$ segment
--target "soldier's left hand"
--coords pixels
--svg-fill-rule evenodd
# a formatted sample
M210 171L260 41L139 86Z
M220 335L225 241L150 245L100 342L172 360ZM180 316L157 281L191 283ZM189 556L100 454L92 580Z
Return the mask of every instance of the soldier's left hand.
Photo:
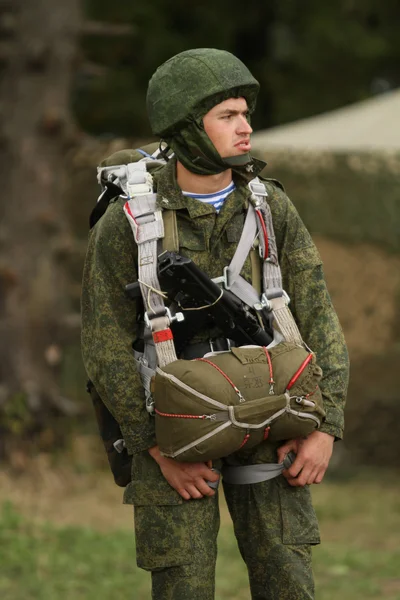
M321 482L328 467L333 449L334 437L329 434L319 431L315 431L306 438L301 438L290 440L278 449L278 461L282 462L287 454L292 450L296 454L296 458L291 466L286 470L282 472L290 485L295 486L303 486Z

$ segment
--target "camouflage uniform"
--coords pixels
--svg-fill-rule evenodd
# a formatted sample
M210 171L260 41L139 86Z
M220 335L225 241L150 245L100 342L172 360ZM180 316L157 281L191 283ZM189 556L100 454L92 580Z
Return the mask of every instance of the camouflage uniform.
M123 207L124 200L116 199L90 234L83 284L82 309L83 324L82 343L85 366L101 397L120 425L128 450L132 455L132 481L125 490L124 502L134 504L137 559L138 566L152 572L153 596L155 600L211 600L214 596L216 541L219 525L218 497L184 501L164 478L157 463L149 456L148 449L156 444L153 420L145 410L144 393L133 361L132 342L137 332L136 303L125 294L125 286L136 280L137 250ZM159 206L176 211L181 253L190 258L212 278L219 276L232 258L241 235L250 193L247 182L260 172L264 164L251 159L251 173L247 172L249 157L235 166L219 156L202 128L201 116L215 104L231 96L244 96L249 106L254 107L258 84L240 61L221 51L203 49L182 53L187 72L194 73L190 94L181 93L184 102L194 102L196 81L200 81L198 93L205 95L206 103L183 128L179 118L193 109L185 106L173 114L158 113L158 97L168 98L165 82L184 81L174 70L181 64L168 61L161 77L157 78L148 97L154 132L169 140L179 160L191 171L206 175L233 167L236 190L229 195L218 215L212 206L183 195L176 181L176 158L154 174ZM248 568L253 599L286 600L314 598L311 564L311 545L319 543L318 525L311 502L309 488L292 487L281 477L253 485L223 485L240 550ZM326 289L320 257L294 207L277 182L264 179L268 191L284 287L291 299L291 308L304 340L314 351L324 374L321 386L327 418L320 430L341 439L343 431L343 411L348 375L348 358L342 332ZM236 458L242 465L277 461L276 444L266 441L254 449L240 452ZM250 282L251 265L248 257L240 274ZM201 331L196 342L219 334L215 331ZM212 99L205 88L213 69L218 76L212 78ZM171 112L179 99L174 86L171 92ZM231 75L236 80L235 89L229 89ZM203 78L195 76L198 63ZM231 70L226 72L224 60Z
M83 298L83 354L88 373L106 404L120 423L129 450L133 455L132 482L125 491L125 502L135 504L135 523L138 566L152 571L154 599L210 599L214 597L214 574L219 517L217 497L185 501L169 485L146 449L156 444L153 419L145 412L143 391L133 361L131 344L136 332L135 303L125 295L125 285L135 280L137 252L129 224L122 210L123 200L117 199L91 233L84 275ZM318 527L308 488L292 488L282 476L263 483L241 486L225 485L226 500L233 519L240 550L249 570L253 598L286 599L313 598L310 546L319 542ZM291 307L304 339L316 353L325 375L321 384L328 419L320 429L341 439L343 430L343 406L347 382L347 354L342 332L325 286L320 257L296 210L280 187L272 181L266 181L275 229L284 285L292 300ZM165 168L155 175L159 204L176 211L181 252L193 260L211 277L219 276L232 257L241 234L249 193L244 176L236 179L237 189L227 198L219 215L208 205L182 195L175 179L175 161L171 160ZM265 442L247 454L241 452L239 461L251 463L276 462L276 446ZM251 267L248 258L241 274L250 281ZM197 337L207 339L209 331ZM259 165L254 161L255 172Z

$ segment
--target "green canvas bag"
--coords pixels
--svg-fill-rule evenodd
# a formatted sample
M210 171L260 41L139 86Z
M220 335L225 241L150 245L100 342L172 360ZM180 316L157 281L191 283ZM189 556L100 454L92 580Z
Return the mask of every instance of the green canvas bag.
M321 425L325 417L319 384L322 374L314 355L293 342L282 342L270 348L251 346L233 348L229 351L205 355L202 359L175 361L157 370L153 383L153 395L155 403L156 437L161 451L164 455L178 460L191 462L212 460L230 455L244 447L251 448L267 438L273 441L307 436Z

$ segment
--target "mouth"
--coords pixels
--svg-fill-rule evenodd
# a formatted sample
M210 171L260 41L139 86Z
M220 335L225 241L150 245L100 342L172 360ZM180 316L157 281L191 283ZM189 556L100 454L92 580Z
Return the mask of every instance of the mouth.
M234 145L235 147L244 152L248 152L251 150L251 146L250 139L245 139L241 140L235 144Z

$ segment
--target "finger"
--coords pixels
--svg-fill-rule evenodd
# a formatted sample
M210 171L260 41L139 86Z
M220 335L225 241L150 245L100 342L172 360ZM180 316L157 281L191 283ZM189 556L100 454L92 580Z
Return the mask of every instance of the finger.
M309 485L316 483L316 480L319 473L319 468L317 467L313 469L312 468L310 475L308 476L307 483Z
M321 483L323 479L326 472L327 468L324 468L320 470L315 478L314 483L317 484Z
M211 469L212 469L212 460L210 460L205 463L208 468Z
M202 495L207 496L214 496L215 492L204 480L199 478L199 479L195 481L195 485L198 490Z
M189 492L191 498L195 499L199 499L203 497L202 493L198 490L196 486L191 484L187 484L189 485L186 485L186 491Z
M184 500L190 500L191 498L190 494L184 489L182 488L180 488L176 490L179 494Z
M295 444L293 440L290 440L292 441L288 442L282 446L277 449L278 463L282 463L287 454L292 450L295 450Z
M301 487L305 486L308 482L309 478L310 478L313 471L313 467L304 466L297 478L297 485Z
M296 478L287 477L287 481L290 486L295 487L300 487L300 485L298 479Z
M206 467L205 467L199 472L199 476L203 479L208 480L214 482L218 481L220 476L219 473Z
M297 455L293 463L287 470L287 472L290 478L295 478L297 477L304 466L304 459L299 455Z

